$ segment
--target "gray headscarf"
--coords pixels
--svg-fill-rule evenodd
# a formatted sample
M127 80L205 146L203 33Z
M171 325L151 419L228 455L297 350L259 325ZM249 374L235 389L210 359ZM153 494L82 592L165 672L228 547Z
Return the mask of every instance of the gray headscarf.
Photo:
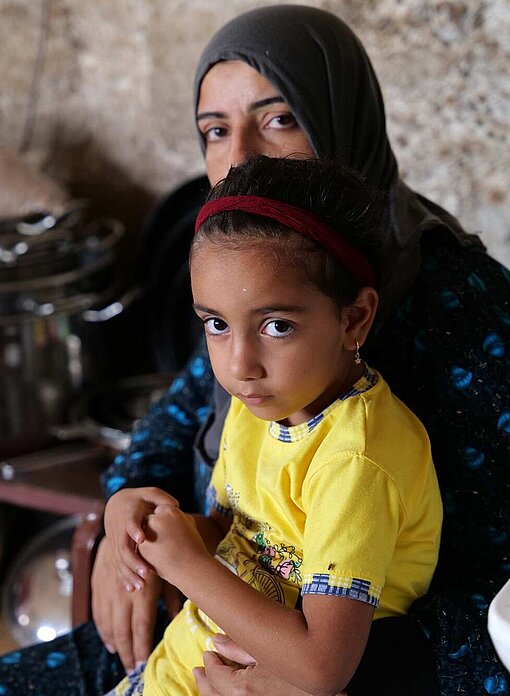
M438 206L410 190L399 177L397 163L387 136L384 103L377 78L362 44L345 23L327 11L300 5L280 5L255 9L236 17L217 32L203 51L197 67L194 89L195 103L197 107L201 82L210 68L219 61L240 60L250 65L276 87L292 111L318 157L339 155L352 167L360 171L374 188L387 193L389 203L383 223L383 263L380 269L382 308L378 315L382 320L396 305L415 278L421 261L420 242L424 231L441 228L450 231L462 245L482 245L476 236L465 233L456 219Z

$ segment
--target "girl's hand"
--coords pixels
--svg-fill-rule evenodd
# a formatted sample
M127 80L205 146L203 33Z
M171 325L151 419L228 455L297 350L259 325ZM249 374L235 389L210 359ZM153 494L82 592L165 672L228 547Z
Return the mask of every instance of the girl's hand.
M163 504L157 506L147 519L145 527L145 540L139 544L139 552L143 559L152 566L156 573L175 586L180 587L179 580L186 576L192 564L210 556L199 532L195 521L192 516L184 513L175 505Z
M203 652L204 667L197 667L192 670L200 696L231 696L249 694L253 696L266 696L270 694L274 696L311 696L308 693L281 680L258 663L250 664L246 667L229 663L225 663L223 658L215 652ZM348 696L348 692L342 691L336 696Z
M178 508L178 501L170 495L158 488L148 487L121 490L112 496L106 505L104 517L105 532L110 542L113 563L120 580L127 591L141 590L151 569L147 563L137 554L137 546L145 540L144 526L149 515L161 504Z

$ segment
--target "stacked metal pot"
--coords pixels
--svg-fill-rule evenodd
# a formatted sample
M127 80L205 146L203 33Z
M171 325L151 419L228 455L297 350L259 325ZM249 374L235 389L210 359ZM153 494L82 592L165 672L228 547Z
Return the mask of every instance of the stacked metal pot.
M123 310L127 298L119 299L119 283L115 262L119 242L123 235L123 227L118 221L107 219L90 221L84 203L73 203L58 217L44 213L25 218L0 220L0 456L33 451L46 444L53 425L65 423L68 418L68 407L85 388L99 383L108 376L109 360L103 325Z

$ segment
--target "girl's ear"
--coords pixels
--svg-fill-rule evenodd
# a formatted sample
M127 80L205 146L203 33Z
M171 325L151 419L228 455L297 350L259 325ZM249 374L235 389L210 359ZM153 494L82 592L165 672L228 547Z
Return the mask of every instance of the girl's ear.
M359 292L354 304L349 307L346 311L347 328L345 333L344 348L354 351L357 348L356 341L361 348L364 343L372 326L378 305L379 299L377 291L371 287L363 287Z

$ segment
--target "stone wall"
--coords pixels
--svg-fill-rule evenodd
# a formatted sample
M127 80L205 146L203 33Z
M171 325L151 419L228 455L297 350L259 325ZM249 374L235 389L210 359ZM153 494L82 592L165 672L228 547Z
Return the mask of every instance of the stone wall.
M88 196L99 210L117 214L134 230L153 199L203 169L192 120L191 83L197 56L210 35L233 15L264 3L251 0L29 0L0 0L0 147L11 147L65 184L73 196ZM492 254L510 266L510 154L508 128L510 120L510 6L507 0L309 0L307 4L335 11L352 26L364 42L379 75L386 100L390 135L405 178L411 185L458 215L469 231L480 230Z

